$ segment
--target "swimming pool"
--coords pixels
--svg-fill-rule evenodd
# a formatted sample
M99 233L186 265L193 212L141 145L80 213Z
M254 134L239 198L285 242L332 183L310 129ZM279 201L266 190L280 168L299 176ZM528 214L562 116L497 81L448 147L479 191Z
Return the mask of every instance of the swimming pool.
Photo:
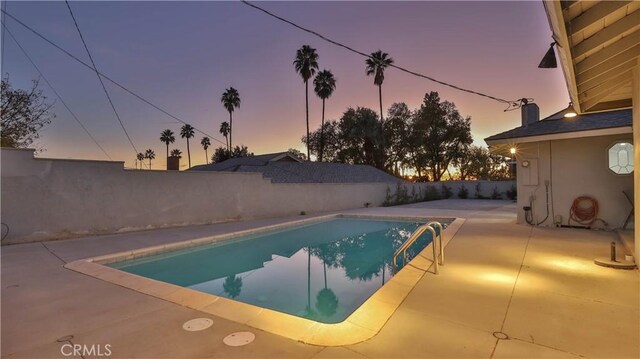
M392 219L332 218L320 222L303 224L279 230L247 235L232 239L189 248L106 264L113 268L137 275L293 315L323 323L338 323L343 321L393 276L395 272L392 259L393 253L410 235L416 228L427 221L412 221ZM409 260L431 242L430 234L426 233L408 250Z

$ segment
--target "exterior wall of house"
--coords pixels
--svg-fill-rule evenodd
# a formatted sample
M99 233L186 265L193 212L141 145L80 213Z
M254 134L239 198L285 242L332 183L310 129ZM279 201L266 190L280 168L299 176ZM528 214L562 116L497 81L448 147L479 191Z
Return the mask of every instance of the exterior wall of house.
M599 210L598 217L607 222L610 228L621 228L631 208L622 191L626 192L633 197L633 175L617 175L608 169L608 148L617 141L622 140L632 142L632 134L617 135L525 143L517 144L517 153L518 223L526 223L523 207L532 205L533 211L533 222L545 226L554 226L554 216L562 215L562 224L567 226L571 207L575 198L585 195L595 198L598 202ZM547 180L549 185L549 215L546 221L546 186ZM528 169L522 166L524 159L531 163ZM580 225L572 221L571 225ZM628 226L634 226L632 221Z

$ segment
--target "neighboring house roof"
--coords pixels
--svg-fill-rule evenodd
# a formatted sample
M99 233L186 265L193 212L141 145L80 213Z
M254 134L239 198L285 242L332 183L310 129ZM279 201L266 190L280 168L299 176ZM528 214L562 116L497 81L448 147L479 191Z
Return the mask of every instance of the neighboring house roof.
M582 114L572 118L563 118L563 111L559 112L544 119L526 126L521 126L489 137L484 140L490 145L502 143L508 140L514 141L541 136L563 134L581 132L585 136L572 136L575 137L587 137L587 131L614 129L624 127L630 127L632 124L632 114L631 109L620 110L586 114ZM606 134L601 132L593 132L593 134ZM627 128L623 132L629 132ZM528 141L519 141L522 142L530 142Z
M371 166L365 165L355 165L340 163L314 162L304 162L285 160L270 161L265 159L272 155L263 155L237 158L232 159L216 164L196 166L190 170L195 171L224 171L261 173L275 183L372 183L376 182L395 183L403 180L393 176ZM255 157L262 157L262 160L255 161Z
M238 167L247 165L252 166L263 166L271 162L301 162L301 160L288 152L280 152L274 153L234 158L232 158L218 163L206 165L201 165L192 167L191 170L204 171L235 171Z

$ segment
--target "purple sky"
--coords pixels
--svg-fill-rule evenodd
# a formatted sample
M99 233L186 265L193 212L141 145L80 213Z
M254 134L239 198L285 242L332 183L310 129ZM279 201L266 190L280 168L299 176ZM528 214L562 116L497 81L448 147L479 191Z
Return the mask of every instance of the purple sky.
M378 107L377 89L364 70L364 58L316 38L242 4L231 2L71 2L72 7L97 65L101 71L198 128L224 141L218 132L220 123L229 117L219 100L226 87L233 86L240 91L242 106L234 113L234 144L245 144L255 153L277 152L292 148L305 149L299 140L305 131L303 82L292 66L295 51L305 43L318 49L320 68L330 69L337 78L337 89L327 103L327 119L336 119L350 106ZM540 105L542 117L566 107L569 100L560 69L538 69L537 65L548 48L552 38L541 1L514 2L261 2L260 6L365 52L381 49L389 53L399 65L457 85L508 99L531 97ZM7 25L68 104L112 157L133 167L135 155L110 108L95 75L8 18ZM471 116L475 142L482 145L484 137L515 127L520 123L520 111L503 112L505 105L458 91L389 68L386 73L383 93L384 109L394 102L405 102L412 108L418 107L426 91L438 91L442 99L454 102L463 116ZM153 149L157 155L153 168L164 168L164 144L159 141L159 132L168 127L178 134L181 124L107 83L111 96L138 150ZM64 2L9 2L6 10L82 59L89 61ZM46 149L42 157L105 159L104 155L73 120L61 104L56 103L54 122L43 132L38 144ZM38 74L7 35L1 73L8 73L14 87L26 87ZM310 93L310 123L314 130L320 123L321 101ZM205 163L198 133L192 143L192 164ZM180 148L186 156L186 142L180 138L171 148ZM51 99L56 98L43 83L45 92Z

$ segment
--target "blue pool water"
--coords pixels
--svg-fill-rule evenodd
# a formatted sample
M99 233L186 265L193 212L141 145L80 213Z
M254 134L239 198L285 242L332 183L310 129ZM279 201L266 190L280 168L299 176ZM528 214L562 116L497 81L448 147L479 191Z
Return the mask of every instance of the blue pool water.
M421 223L417 222L338 218L272 232L268 232L133 260L113 263L108 265L127 272L259 306L326 323L335 323L343 321L379 288L394 275L392 257L393 253ZM426 233L408 250L411 259L432 241L430 234Z

